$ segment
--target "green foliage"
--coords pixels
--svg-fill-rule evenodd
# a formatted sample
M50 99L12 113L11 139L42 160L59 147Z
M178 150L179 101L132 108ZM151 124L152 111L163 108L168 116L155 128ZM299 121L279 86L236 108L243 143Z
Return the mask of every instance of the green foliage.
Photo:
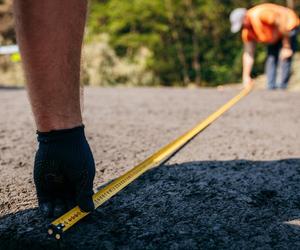
M117 56L112 48L108 43L108 37L105 35L101 35L95 37L86 44L83 51L82 78L83 84L88 85L115 86L115 85L124 84L134 86L146 86L153 85L157 82L152 72L146 68L146 63L147 59L151 54L151 52L145 48L140 50L131 60L127 60L127 58L121 58Z
M100 33L108 33L110 38L110 44L118 56L134 61L138 52L145 47L151 54L146 61L146 68L151 71L162 85L185 85L192 82L202 85L213 85L239 81L241 76L241 63L242 43L239 35L230 34L229 14L235 7L250 7L254 4L271 1L255 0L250 1L238 0L123 0L91 0L91 7L88 25L88 40L93 40L94 36ZM264 49L261 45L257 52L258 62L254 70L254 75L263 71ZM284 0L272 1L285 5Z

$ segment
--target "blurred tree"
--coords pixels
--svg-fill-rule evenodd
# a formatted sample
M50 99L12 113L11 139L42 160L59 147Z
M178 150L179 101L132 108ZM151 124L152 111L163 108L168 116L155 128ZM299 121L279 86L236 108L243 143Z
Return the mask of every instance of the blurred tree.
M180 36L180 25L177 20L175 16L177 11L180 7L180 1L164 0L167 19L168 19L171 33L175 46L178 57L179 60L182 67L182 71L184 84L188 84L190 81L188 70L187 60L186 56L184 52L184 41Z
M295 7L295 1L293 0L287 0L287 6L292 9L296 8Z
M14 30L14 26L12 10L12 1L10 0L0 0L0 44L2 45L15 43L16 41Z
M201 24L197 14L195 10L195 6L193 1L191 0L184 0L184 3L187 9L187 20L188 26L191 30L192 31L193 61L192 63L194 72L195 72L195 81L196 85L201 85L201 71L200 56L200 52L199 39L201 32Z

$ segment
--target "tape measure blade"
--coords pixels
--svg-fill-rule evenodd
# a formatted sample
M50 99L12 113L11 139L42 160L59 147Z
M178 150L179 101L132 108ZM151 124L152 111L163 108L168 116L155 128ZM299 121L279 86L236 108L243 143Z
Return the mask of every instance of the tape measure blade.
M94 203L96 208L103 204L105 202L119 192L145 172L150 168L155 165L155 163L152 158L151 156L144 161L112 182L102 189L95 193L93 197Z
M157 163L161 161L169 155L171 154L179 148L188 141L190 140L206 128L224 113L237 103L240 99L247 95L251 90L252 89L244 89L241 93L232 99L227 103L211 115L201 122L195 127L172 142L157 152L155 154L155 160Z
M253 87L248 87L250 88L245 88L236 96L192 129L159 150L151 156L139 164L93 195L93 200L96 208L97 208L108 200L145 172L154 166L173 153L187 142L193 138L207 127L233 106L240 100L248 94L250 93ZM62 224L64 225L63 232L67 230L76 223L87 215L89 213L82 212L79 207L76 207L71 210L51 223L55 226Z
M80 220L85 217L88 213L81 211L79 207L77 206L75 207L60 217L51 223L54 226L63 225L62 230L63 232L67 230L75 224Z

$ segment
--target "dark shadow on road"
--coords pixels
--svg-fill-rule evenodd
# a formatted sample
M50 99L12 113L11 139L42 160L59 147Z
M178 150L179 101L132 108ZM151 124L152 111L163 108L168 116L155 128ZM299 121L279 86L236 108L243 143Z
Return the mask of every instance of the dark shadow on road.
M192 162L180 164L161 166L146 173L101 207L85 220L77 225L65 234L63 239L59 244L53 240L47 239L46 230L47 222L38 215L36 210L28 210L6 216L0 220L0 249L19 248L42 249L53 249L59 247L63 249L234 249L300 249L300 227L285 224L285 222L300 218L300 159L287 159L278 161L249 161L245 160Z
M23 90L24 88L25 87L19 86L9 86L0 84L0 90Z

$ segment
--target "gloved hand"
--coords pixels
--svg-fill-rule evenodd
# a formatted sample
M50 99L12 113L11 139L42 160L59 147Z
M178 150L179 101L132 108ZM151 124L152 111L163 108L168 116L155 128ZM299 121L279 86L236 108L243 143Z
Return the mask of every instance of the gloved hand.
M84 125L76 128L46 132L37 132L38 136L39 147L35 157L34 168L34 178L40 210L45 217L57 217L78 204L82 211L88 212L94 210L94 204L92 199L93 191L93 182L95 174L95 166L93 156L84 133Z

